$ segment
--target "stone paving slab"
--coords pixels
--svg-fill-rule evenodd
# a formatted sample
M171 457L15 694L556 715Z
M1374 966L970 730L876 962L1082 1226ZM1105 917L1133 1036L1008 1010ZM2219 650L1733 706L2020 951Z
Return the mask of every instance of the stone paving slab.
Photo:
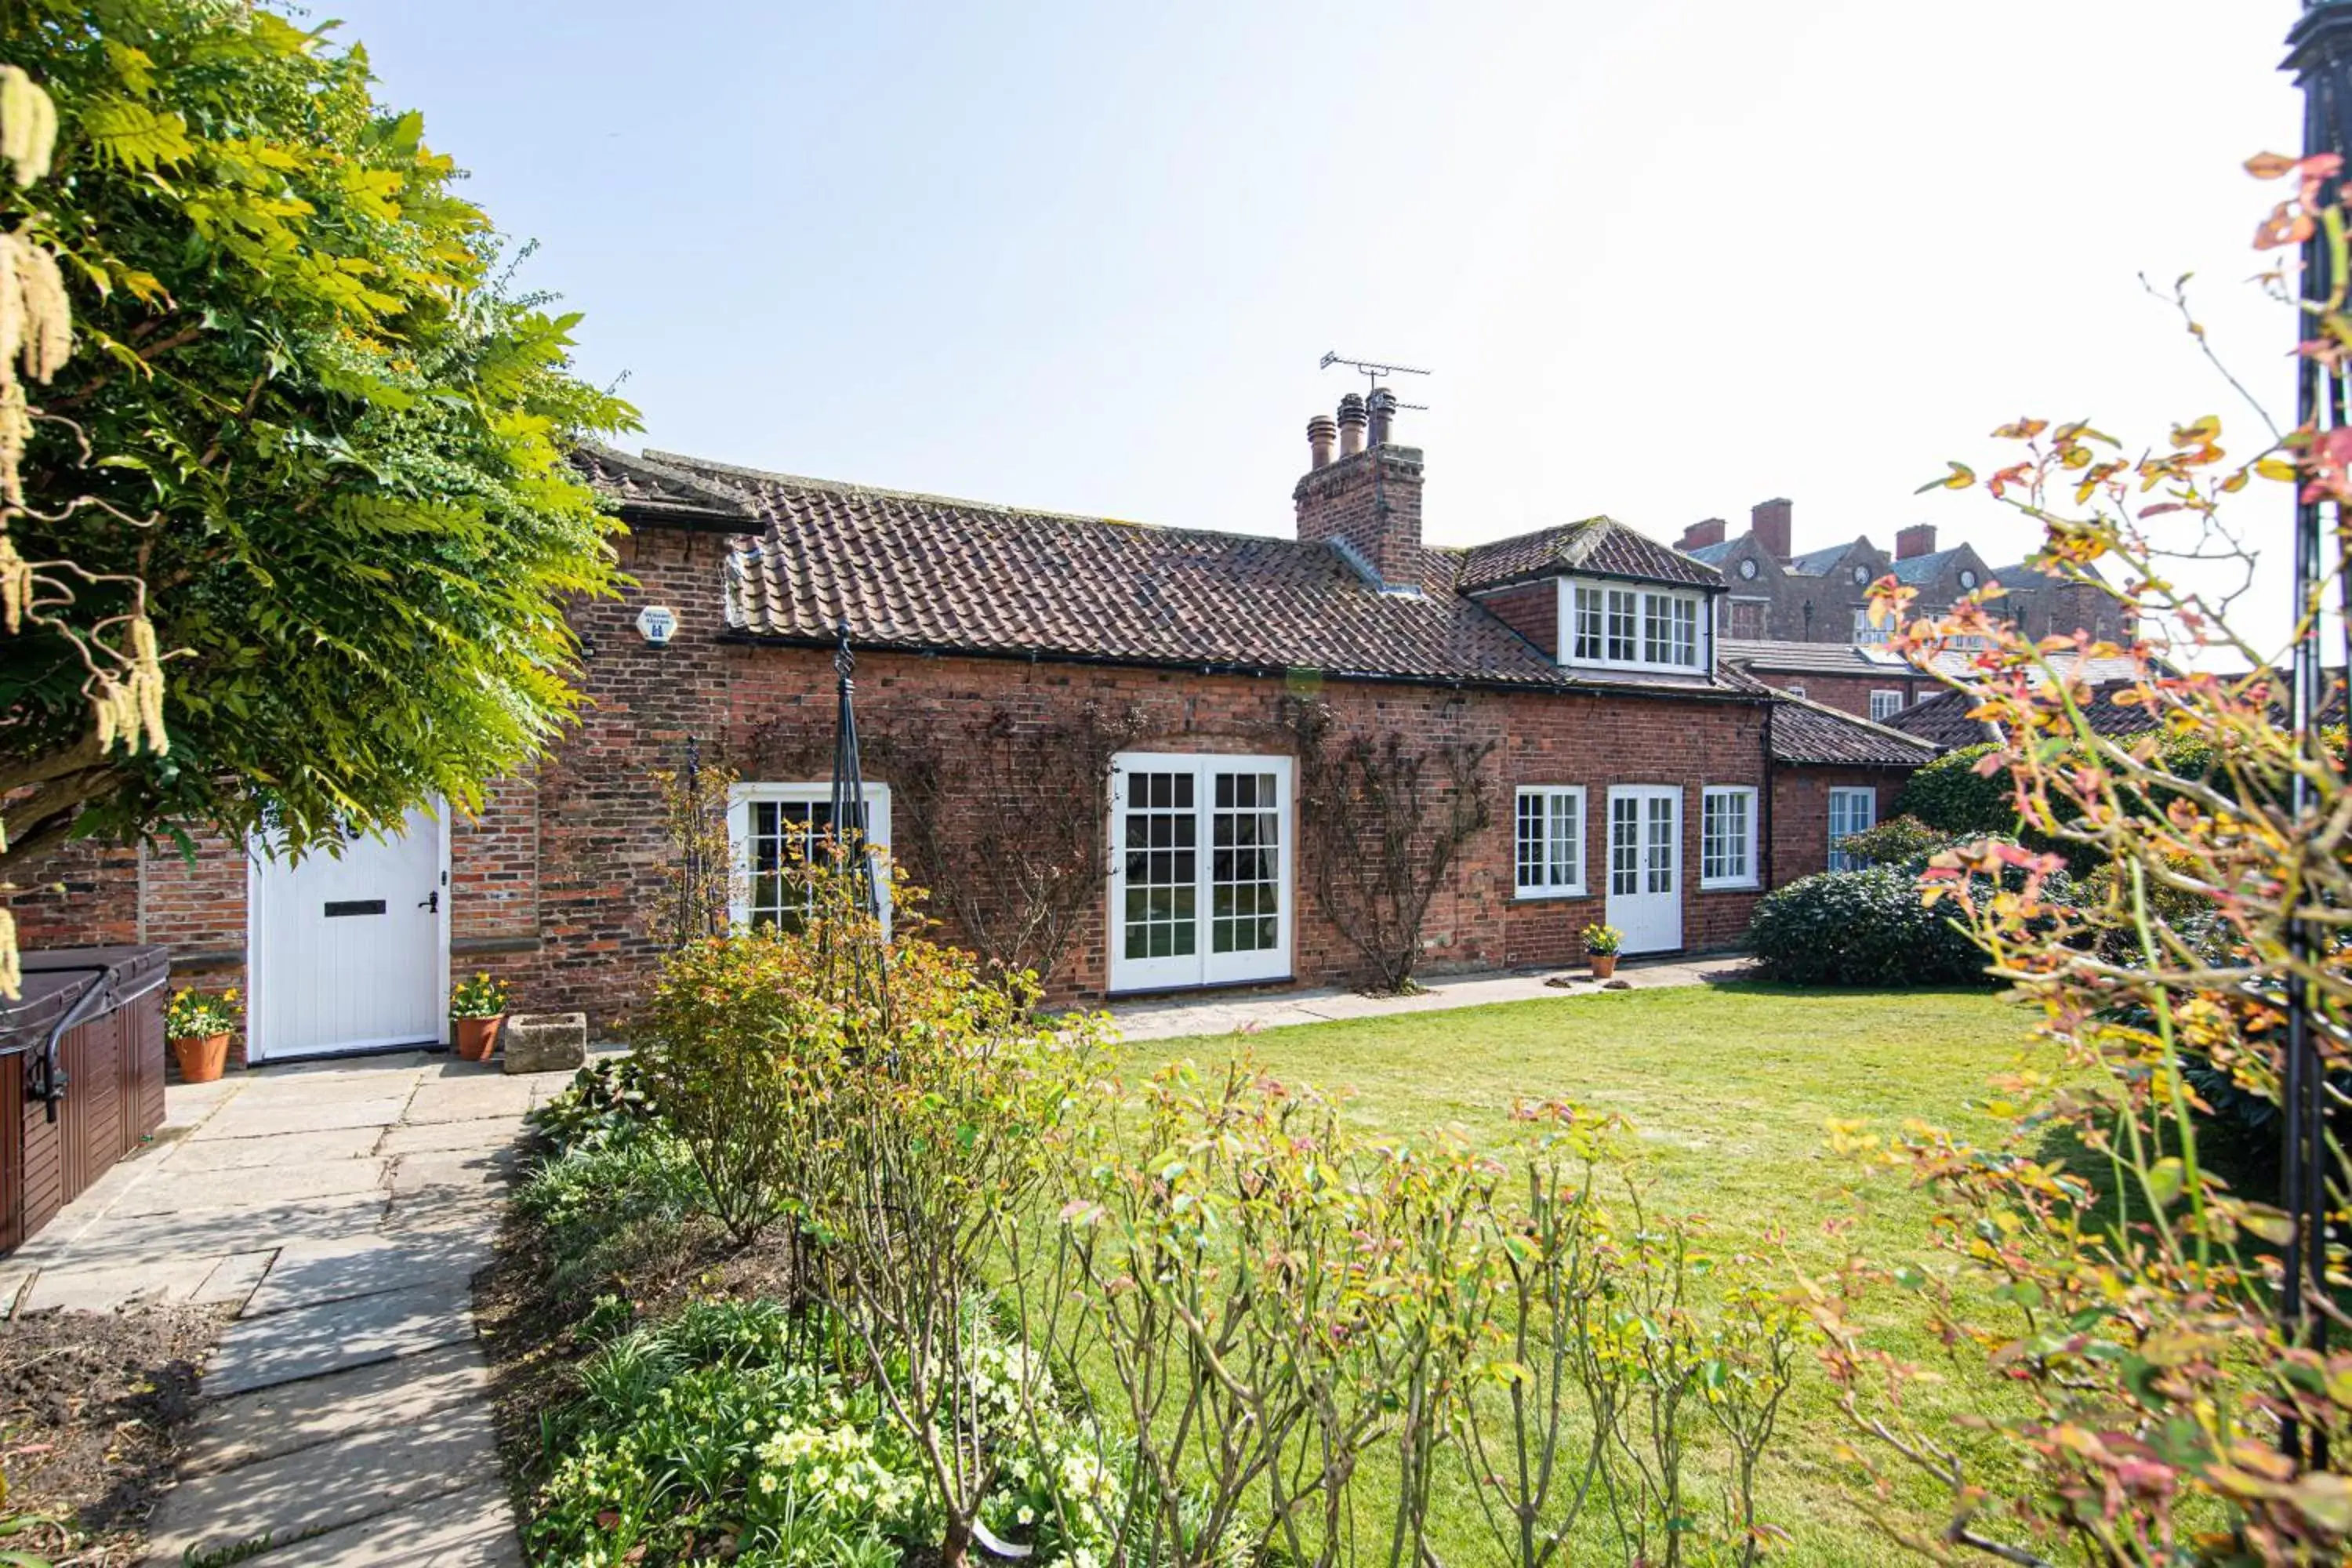
M1125 1039L1144 1040L1236 1033L1347 1019L1445 1010L1509 1002L1559 998L1567 993L1547 982L1563 975L1578 982L1573 991L1590 994L1598 989L1583 966L1553 970L1428 978L1423 994L1403 997L1372 997L1337 988L1274 994L1155 998L1114 1005L1108 1010ZM1628 960L1617 971L1633 990L1702 984L1748 978L1753 961L1738 954L1660 960Z
M268 1099L240 1097L189 1134L191 1142L227 1138L259 1138L328 1130L363 1127L385 1128L400 1121L410 1097L404 1093L362 1098L339 1098L316 1103L281 1104Z
M295 1163L273 1162L266 1167L184 1172L174 1163L168 1173L132 1190L110 1210L110 1219L211 1210L250 1208L257 1191L266 1191L275 1202L286 1203L380 1190L385 1185L386 1163L381 1160L346 1158Z
M384 1426L215 1474L186 1479L166 1495L157 1511L150 1543L150 1563L178 1564L188 1551L216 1552L263 1537L289 1542L467 1488L499 1474L494 1431L487 1406L471 1405ZM256 1560L275 1560L277 1552L263 1552Z
M498 1117L520 1118L533 1106L534 1078L511 1078L485 1068L478 1074L453 1075L439 1079L429 1078L420 1084L404 1119L411 1126Z
M513 1117L491 1117L419 1124L403 1123L384 1132L373 1152L388 1156L508 1148L515 1143L519 1126Z
M45 1266L106 1266L190 1256L217 1257L302 1239L321 1240L364 1233L382 1221L387 1205L384 1193L377 1191L333 1194L289 1205L272 1203L252 1208L115 1217L104 1215L84 1227L58 1255L37 1259Z
M183 1476L210 1475L387 1426L404 1425L486 1396L489 1378L486 1361L475 1343L458 1343L323 1376L273 1386L214 1402L202 1413L181 1451Z
M95 1268L47 1268L35 1274L22 1310L37 1311L58 1309L107 1312L120 1306L191 1300L224 1259L215 1256L199 1256L151 1263L128 1264Z
M400 1509L265 1555L268 1568L510 1568L524 1563L504 1489L495 1480Z
M279 1255L275 1248L234 1254L221 1260L191 1299L197 1305L230 1306L241 1309Z
M501 1188L509 1180L519 1158L511 1146L499 1148L439 1152L405 1155L394 1162L387 1184L396 1198Z
M470 1292L465 1281L441 1282L241 1319L222 1334L202 1380L201 1390L208 1397L236 1394L304 1378L314 1377L472 1339Z
M472 1226L459 1230L435 1232L413 1231L395 1237L377 1232L335 1241L291 1244L279 1251L268 1277L244 1304L247 1318L433 1284L463 1285L493 1258L493 1239Z
M338 1159L363 1159L375 1153L385 1133L373 1124L261 1138L224 1138L191 1142L172 1153L169 1165L175 1175L237 1169L252 1169L285 1163L310 1163Z

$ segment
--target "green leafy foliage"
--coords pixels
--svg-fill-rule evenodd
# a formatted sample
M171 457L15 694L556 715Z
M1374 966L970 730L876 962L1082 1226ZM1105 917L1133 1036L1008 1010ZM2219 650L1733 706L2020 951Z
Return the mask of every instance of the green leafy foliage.
M1925 905L1916 874L1899 867L1878 866L1858 870L1814 874L1778 889L1758 903L1749 935L1766 977L1796 984L1842 985L1906 985L1984 980L1987 958L1950 912Z
M423 144L420 120L376 102L364 55L235 0L36 0L0 14L0 56L26 68L56 100L58 137L50 179L5 195L0 225L25 225L60 251L82 349L51 380L23 468L28 510L12 530L25 559L73 563L75 591L48 624L26 626L0 671L0 795L8 797L6 869L72 834L142 835L181 821L268 832L294 849L400 825L410 807L439 796L462 810L548 742L575 704L563 602L614 583L608 521L563 456L572 437L630 426L628 406L574 378L566 359L573 319L511 289L488 216L455 193L456 164ZM89 652L152 592L172 747L119 751L90 735Z
M475 974L453 986L449 1006L452 1018L487 1018L503 1016L510 1003L509 990L503 983L494 979L485 971Z
M649 1258L662 1257L678 1247L681 1229L706 1207L701 1180L688 1150L679 1140L651 1120L624 1117L598 1122L559 1112L559 1123L569 1124L573 1132L531 1167L514 1198L518 1208L543 1231L553 1263L550 1290L561 1302L585 1300Z
M544 1425L547 1478L528 1535L540 1561L660 1564L721 1559L755 1568L897 1568L908 1552L938 1539L941 1511L924 1458L887 1407L907 1389L877 1387L842 1322L819 1308L794 1313L772 1301L694 1303L669 1323L637 1331L608 1345L581 1370L582 1396ZM1123 1489L1076 1436L1076 1424L1050 1405L1036 1419L1009 1386L1042 1377L977 1314L967 1333L975 1382L988 1394L982 1436L997 1480L981 1507L982 1528L1029 1548L1028 1561L1045 1565L1105 1562L1107 1506Z
M592 1060L576 1071L568 1087L533 1112L530 1121L539 1132L558 1152L622 1133L654 1119L643 1060L634 1056L609 1056Z
M1834 847L1872 865L1902 865L1924 859L1957 842L1954 834L1930 826L1913 816L1896 816L1840 840Z
M1912 817L1929 827L1954 836L2013 833L2018 823L2012 788L2005 772L1981 773L1978 766L1997 749L1990 742L1949 752L1912 773L1895 806L1896 816Z

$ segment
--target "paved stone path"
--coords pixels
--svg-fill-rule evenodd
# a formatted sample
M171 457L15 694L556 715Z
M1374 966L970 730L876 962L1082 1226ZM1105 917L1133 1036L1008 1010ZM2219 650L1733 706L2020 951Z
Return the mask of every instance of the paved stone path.
M215 1085L171 1087L157 1142L110 1172L15 1256L0 1260L0 1313L62 1306L99 1310L156 1300L215 1304L235 1314L203 1371L201 1408L182 1456L180 1479L153 1520L151 1563L179 1565L186 1550L270 1541L252 1560L269 1568L461 1568L522 1562L487 1407L487 1366L476 1341L468 1280L488 1259L523 1115L570 1080L568 1072L517 1077L449 1058L415 1054L232 1074Z
M1430 978L1423 994L1406 997L1372 997L1338 988L1275 994L1169 997L1114 1005L1108 1010L1126 1038L1137 1041L1284 1026L1591 994L1599 988L1583 965L1558 969ZM1622 962L1617 974L1634 989L1690 985L1752 977L1754 960L1738 954L1707 958ZM1566 989L1548 983L1557 977L1573 982Z

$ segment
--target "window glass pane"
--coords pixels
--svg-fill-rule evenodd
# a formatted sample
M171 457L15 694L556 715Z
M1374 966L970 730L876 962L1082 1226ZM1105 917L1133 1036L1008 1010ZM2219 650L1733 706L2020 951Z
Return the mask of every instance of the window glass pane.
M1214 776L1212 839L1216 847L1212 858L1211 952L1262 952L1275 946L1273 914L1278 904L1279 816L1272 808L1276 798L1273 774L1217 773Z
M1643 639L1643 658L1654 665L1670 661L1670 633L1668 622L1672 601L1663 595L1644 595Z
M1694 667L1698 663L1697 644L1697 600L1679 596L1671 601L1673 607L1673 641L1672 662L1682 667Z
M1675 889L1674 802L1667 797L1654 796L1649 799L1647 855L1648 891L1652 893L1672 893Z
M1631 590L1612 589L1607 591L1608 616L1607 658L1612 660L1633 661L1637 658L1636 626L1640 595Z
M752 801L749 816L751 835L746 858L751 875L748 912L752 928L798 930L805 922L814 892L804 875L794 875L792 868L804 864L810 847L832 825L832 811L827 801Z
M1611 801L1611 891L1620 895L1633 895L1640 892L1641 825L1639 799L1621 796Z
M1567 888L1577 886L1580 881L1581 824L1579 796L1562 790L1550 796L1550 882L1553 887Z

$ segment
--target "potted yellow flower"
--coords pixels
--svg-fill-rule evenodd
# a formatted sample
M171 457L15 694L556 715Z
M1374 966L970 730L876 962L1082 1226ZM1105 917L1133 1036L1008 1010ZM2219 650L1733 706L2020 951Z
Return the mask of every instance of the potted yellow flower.
M509 992L503 984L492 979L486 972L478 972L473 978L459 983L452 992L450 1012L455 1026L456 1048L459 1057L469 1061L487 1061L494 1053L509 1005Z
M1584 927L1581 936L1594 979L1606 980L1613 975L1623 938L1622 932L1617 928L1604 923L1594 923Z
M225 1070L229 1044L237 1025L240 1009L238 990L231 987L215 994L184 988L173 994L165 1011L165 1033L184 1082L198 1083L217 1080Z

